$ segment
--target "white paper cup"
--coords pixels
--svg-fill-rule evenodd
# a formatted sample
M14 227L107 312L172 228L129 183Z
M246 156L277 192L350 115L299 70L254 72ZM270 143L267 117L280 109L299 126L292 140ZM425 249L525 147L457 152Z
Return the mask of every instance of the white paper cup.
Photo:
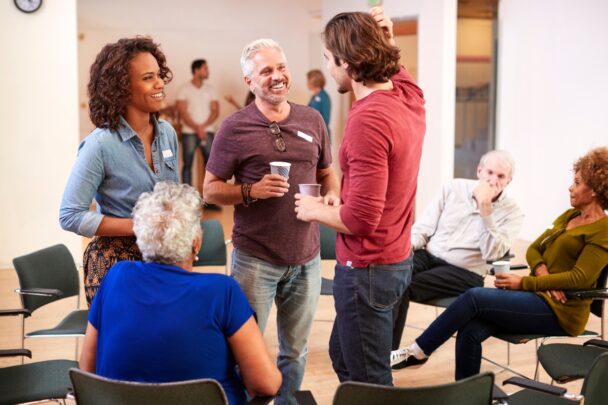
M299 184L299 190L301 194L309 196L318 197L320 196L321 185L319 184Z
M510 261L496 261L492 263L494 270L495 275L496 274L501 273L509 273L510 271Z
M278 174L288 179L289 177L289 172L291 164L292 163L277 161L270 162L270 164L271 174Z

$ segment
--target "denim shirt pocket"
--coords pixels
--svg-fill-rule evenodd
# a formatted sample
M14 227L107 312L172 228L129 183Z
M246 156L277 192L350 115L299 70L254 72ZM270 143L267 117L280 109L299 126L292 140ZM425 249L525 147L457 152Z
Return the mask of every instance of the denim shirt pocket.
M369 305L379 310L389 310L393 308L401 298L411 281L412 265L408 264L397 266L391 265L387 266L377 265L370 265L369 270Z
M164 161L165 166L167 166L169 170L174 171L176 171L177 163L176 159L175 157L171 157L169 158L165 158Z

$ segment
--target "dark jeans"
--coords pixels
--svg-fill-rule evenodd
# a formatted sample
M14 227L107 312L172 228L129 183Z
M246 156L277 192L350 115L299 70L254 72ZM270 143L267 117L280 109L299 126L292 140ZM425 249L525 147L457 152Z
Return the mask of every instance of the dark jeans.
M182 182L186 184L192 185L192 168L194 157L197 147L200 147L204 160L204 164L206 165L208 161L214 137L213 132L207 132L207 141L205 146L201 146L199 138L196 134L186 133L181 134L183 167L182 170Z
M388 265L379 265L371 264L365 268L353 268L336 263L333 291L335 302L336 316L329 343L329 352L333 367L340 381L358 381L386 385L392 385L390 362L392 319L393 309L405 291L411 279L412 257L401 262Z
M456 342L456 373L455 378L459 380L479 373L482 353L481 343L498 331L504 332L526 334L544 334L558 336L568 335L559 324L556 316L544 299L532 292L496 289L492 288L473 288L464 293L437 318L415 341L428 356L458 331Z
M483 286L483 276L450 264L422 249L414 251L412 282L395 309L393 316L394 324L392 342L392 349L395 350L399 348L406 321L410 301L422 303L435 299L458 296L471 288Z

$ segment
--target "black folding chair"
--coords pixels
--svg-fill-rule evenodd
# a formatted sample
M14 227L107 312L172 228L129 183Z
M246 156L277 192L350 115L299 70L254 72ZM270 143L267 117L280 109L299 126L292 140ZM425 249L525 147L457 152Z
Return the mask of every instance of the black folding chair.
M15 291L20 294L23 308L19 310L22 317L22 348L24 348L24 338L59 337L75 337L84 336L87 323L88 310L79 310L80 292L79 274L72 256L64 244L59 244L13 259L13 264L18 276L20 288ZM71 312L54 327L25 333L25 318L32 314L39 308L59 300L73 296L77 297L76 305L77 309Z

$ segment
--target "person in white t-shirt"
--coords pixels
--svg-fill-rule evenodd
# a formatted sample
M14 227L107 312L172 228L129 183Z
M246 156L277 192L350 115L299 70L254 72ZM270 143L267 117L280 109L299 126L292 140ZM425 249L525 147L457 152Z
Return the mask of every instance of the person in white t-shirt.
M209 69L205 59L198 59L193 61L191 65L192 79L179 88L177 96L177 107L182 121L182 136L181 136L183 156L182 183L192 184L192 165L197 146L200 146L206 166L209 157L215 131L214 125L219 115L219 104L217 95L213 86L205 81L209 78Z

